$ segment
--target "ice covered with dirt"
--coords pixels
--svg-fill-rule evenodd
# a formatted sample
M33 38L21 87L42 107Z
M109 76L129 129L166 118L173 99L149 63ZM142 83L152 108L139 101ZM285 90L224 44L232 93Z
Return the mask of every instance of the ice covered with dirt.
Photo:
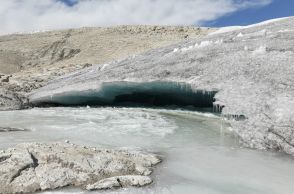
M279 150L294 155L294 84L294 49L294 18L290 17L247 27L241 29L186 41L181 43L158 49L152 50L144 54L111 63L103 69L101 65L96 65L59 78L52 81L46 86L32 93L29 100L33 103L40 103L44 102L55 103L55 99L66 95L73 96L80 93L99 92L106 84L135 83L170 82L176 84L190 85L194 91L216 91L214 106L222 107L222 114L228 118L232 115L242 115L247 119L241 120L229 119L228 121L245 145L253 148ZM122 94L130 93L126 87Z
M294 189L293 183L294 179L294 165L293 158L280 153L267 152L252 150L240 147L238 140L231 131L230 127L224 123L221 118L214 114L191 111L136 108L76 108L62 107L58 108L37 108L29 110L0 112L0 123L3 128L7 126L18 128L27 129L27 131L13 131L0 133L0 149L5 150L10 147L18 148L10 151L15 152L20 149L20 153L28 152L22 148L28 146L28 151L35 150L39 152L31 152L38 159L39 167L43 160L41 156L50 155L59 156L67 161L72 157L82 157L84 153L97 154L90 148L95 146L99 150L122 150L122 153L131 153L136 152L153 153L162 159L161 163L152 168L153 172L149 177L136 177L135 181L119 175L88 185L87 189L116 187L119 183L115 178L119 178L121 184L134 185L149 183L152 178L153 183L144 187L128 187L123 189L107 190L108 194L193 194L197 193L206 194L292 194ZM85 191L72 186L61 190L43 192L47 194L74 193L106 193L102 191ZM76 158L73 164L82 165L88 168L86 162ZM55 147L53 142L70 142L61 144L66 148ZM34 164L29 154L23 154L23 157L27 156L27 160ZM87 146L81 146L71 147L71 143ZM52 161L51 165L59 165L58 161ZM49 149L46 145L52 145L52 153ZM34 167L28 169L27 173L32 172ZM35 144L30 142L45 142L41 144ZM23 142L29 142L27 144L16 145ZM119 160L113 160L113 165ZM73 170L64 166L66 170ZM60 152L65 149L65 153ZM89 159L91 163L94 159Z

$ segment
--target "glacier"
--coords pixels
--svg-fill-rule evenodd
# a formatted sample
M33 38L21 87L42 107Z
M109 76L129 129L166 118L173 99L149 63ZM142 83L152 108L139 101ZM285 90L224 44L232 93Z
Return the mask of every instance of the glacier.
M213 93L213 106L219 109L225 120L231 125L233 130L240 138L243 144L251 148L266 149L281 151L294 155L294 38L294 17L290 17L221 33L212 34L203 38L191 39L180 43L149 51L145 53L118 61L114 61L106 65L98 64L63 76L51 81L45 86L32 92L29 97L30 103L37 106L43 103L54 103L66 105L66 101L72 104L84 104L80 102L92 96L105 92L105 85L109 85L108 89L115 91L118 83L126 83L119 93L103 96L109 100L118 95L130 95L130 90L132 94L139 88L156 83L170 83L189 86L189 95L201 91L208 94ZM166 87L165 96L177 96L170 88ZM241 115L246 119L237 119L234 115ZM127 88L126 85L137 85L133 89ZM146 94L150 94L150 89Z

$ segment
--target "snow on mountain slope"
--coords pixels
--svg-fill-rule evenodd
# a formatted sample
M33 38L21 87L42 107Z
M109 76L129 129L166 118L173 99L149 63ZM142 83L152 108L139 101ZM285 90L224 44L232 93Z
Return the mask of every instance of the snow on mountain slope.
M278 18L269 20L255 24L250 25L246 26L232 26L224 27L220 28L214 32L212 32L208 35L213 35L221 33L229 32L233 31L238 30L249 28L256 27L269 24L272 23L281 21L287 19L289 19L289 17L284 17L282 18Z
M100 65L96 65L59 78L50 82L50 84L32 93L29 100L33 103L50 102L54 103L54 97L69 94L91 91L98 91L107 83L131 83L168 82L189 84L194 90L211 91L217 91L214 104L219 107L223 107L222 113L242 140L245 145L254 148L279 150L294 155L294 45L294 17L265 23L238 30L208 36L153 50L140 55L116 62L110 63L104 68ZM230 115L243 115L247 119L241 120L236 120Z

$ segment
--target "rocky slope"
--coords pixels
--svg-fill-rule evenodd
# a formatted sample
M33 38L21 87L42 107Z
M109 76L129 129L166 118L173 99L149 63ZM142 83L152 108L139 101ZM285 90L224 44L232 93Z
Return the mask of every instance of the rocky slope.
M107 65L96 65L59 78L53 81L48 85L32 93L30 99L32 103L50 102L55 103L61 96L71 97L80 93L88 95L92 91L98 93L107 85L116 85L157 82L171 82L177 84L188 84L196 91L217 91L215 105L221 109L223 114L246 146L254 148L279 150L294 155L294 75L294 17L251 26L223 33L215 33L209 36L187 41L150 51L135 57L130 57L124 60L111 63ZM235 118L242 115L246 119L240 120ZM127 93L127 87L122 85Z
M132 186L140 187L152 183L152 179L148 176L152 173L151 168L161 161L156 155L139 152L134 152L119 150L112 150L93 148L75 145L68 143L45 144L37 143L30 144L21 144L11 149L0 151L0 193L28 193L65 187L70 186L80 187L89 190L94 190L111 189Z
M115 60L138 54L145 51L178 42L189 38L193 38L205 35L214 29L191 27L153 26L117 26L119 27L99 28L86 28L28 34L17 34L0 36L0 109L15 109L24 107L27 102L24 94L42 86L49 80L61 75L96 64L101 64Z

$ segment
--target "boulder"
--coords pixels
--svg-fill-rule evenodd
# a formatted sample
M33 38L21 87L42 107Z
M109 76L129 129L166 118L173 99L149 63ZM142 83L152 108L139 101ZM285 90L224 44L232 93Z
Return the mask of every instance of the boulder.
M136 186L140 187L151 183L152 181L149 176L152 172L152 167L160 162L159 158L153 154L136 151L114 150L89 147L76 145L69 143L54 143L50 144L38 143L29 143L25 144L20 144L13 148L0 151L0 193L30 193L39 191L55 189L70 186L78 187L90 190L101 189L112 189L121 187Z

